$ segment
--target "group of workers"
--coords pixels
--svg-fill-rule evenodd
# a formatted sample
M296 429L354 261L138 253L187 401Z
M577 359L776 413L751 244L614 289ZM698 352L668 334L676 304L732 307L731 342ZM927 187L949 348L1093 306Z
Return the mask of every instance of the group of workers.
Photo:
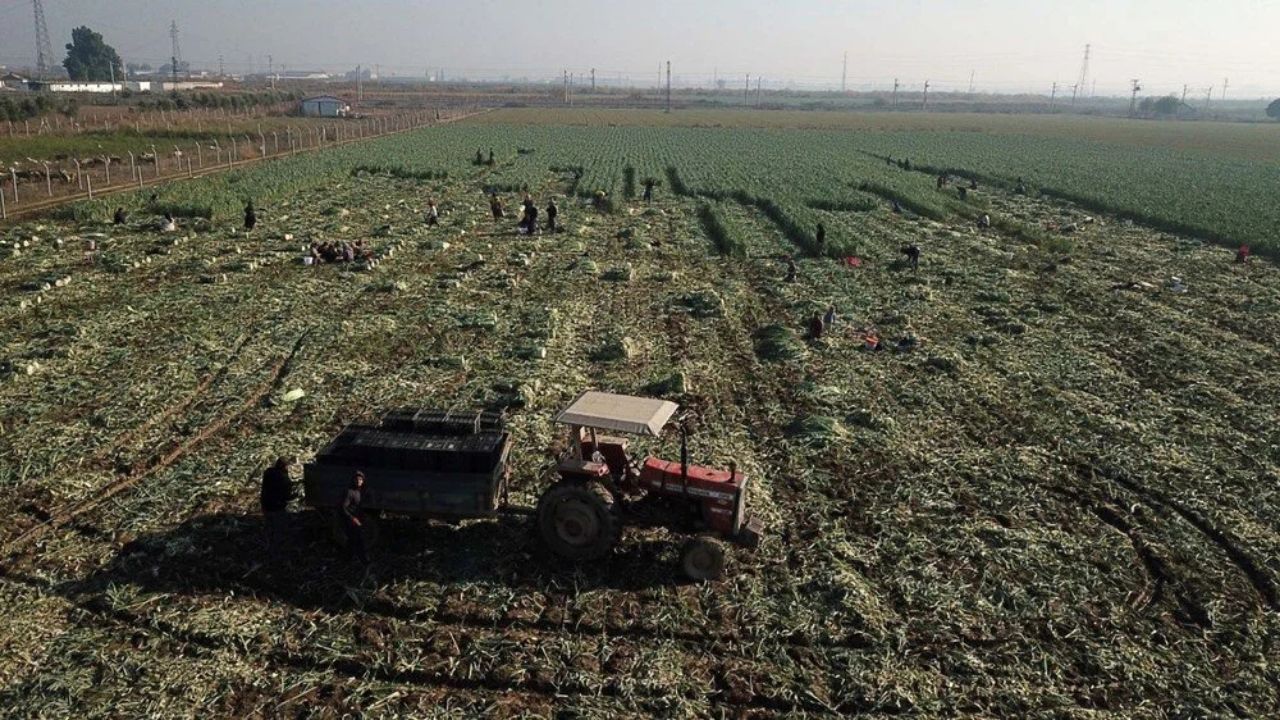
M260 504L264 519L264 533L268 556L273 560L279 560L281 550L288 542L289 525L288 506L294 496L294 486L289 474L290 467L295 464L296 459L282 456L263 472L260 493ZM356 470L340 507L340 519L344 528L348 551L352 559L365 565L369 564L365 534L365 518L362 511L365 477L363 471Z
M373 257L372 251L365 243L363 239L358 239L353 242L342 241L338 242L328 241L312 242L309 249L309 254L314 264L352 262L359 260L367 260Z

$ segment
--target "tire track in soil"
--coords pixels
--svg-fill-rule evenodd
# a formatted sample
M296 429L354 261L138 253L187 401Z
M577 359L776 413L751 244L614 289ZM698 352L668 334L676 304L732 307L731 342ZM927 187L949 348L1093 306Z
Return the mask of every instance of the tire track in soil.
M1104 502L1087 496L1083 493L1059 486L1047 486L1048 490L1071 500L1095 516L1098 520L1125 537L1130 543L1151 584L1131 605L1142 611L1160 602L1165 586L1171 586L1171 593L1176 604L1175 617L1187 624L1194 625L1205 631L1212 628L1212 621L1203 606L1187 595L1182 581L1173 574L1167 560L1156 552L1145 540L1139 530L1124 518L1119 511Z
M1164 508L1171 510L1193 527L1224 552L1232 563L1245 577L1261 601L1272 611L1280 611L1280 595L1272 578L1253 557L1244 544L1237 540L1203 516L1160 491L1147 488L1125 477L1118 471L1096 465L1089 465L1076 468L1082 475L1094 479L1101 477L1124 488L1158 510Z
M207 653L227 653L246 660L250 659L276 667L300 671L325 673L349 678L425 688L441 688L471 692L511 693L552 698L568 695L629 700L633 698L656 700L670 697L672 693L666 688L639 686L631 688L607 681L596 687L580 682L559 683L543 679L464 678L432 670L386 668L354 658L330 658L278 648L253 653L241 642L178 626L143 612L111 607L104 596L96 595L87 599L66 598L72 607L101 623L134 633L157 633L178 646L169 653L177 657L203 657ZM747 698L716 697L712 694L701 695L685 691L679 697L733 707L780 712L831 712L831 708L817 702L802 702L754 694ZM32 589L56 597L58 592L45 580L16 574L0 568L0 580ZM718 662L712 670L716 677L724 676L725 668ZM554 637L563 637L564 627L548 632ZM608 640L599 634L590 634L590 640ZM697 646L693 652L706 652L706 646ZM472 631L476 628L462 627L460 631ZM406 635L397 631L397 639Z
M289 371L291 362L301 349L308 333L304 332L295 342L291 350L268 370L268 379L254 389L243 403L202 429L194 435L173 447L167 452L151 460L98 490L92 495L50 514L48 519L31 527L4 543L2 551L12 559L16 550L50 530L55 529L98 507L115 495L130 488L151 475L168 467L205 441L223 431L235 420L258 404L270 393L277 388Z

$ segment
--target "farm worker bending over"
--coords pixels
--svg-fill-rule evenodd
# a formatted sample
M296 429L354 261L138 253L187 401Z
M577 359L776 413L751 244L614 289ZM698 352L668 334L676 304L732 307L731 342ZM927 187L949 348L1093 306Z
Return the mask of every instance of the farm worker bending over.
M979 217L977 224L979 228L985 229L991 227L991 222L989 214L984 214Z
M434 226L438 225L439 213L436 201L431 200L428 202L427 213L427 217L426 221L428 226Z
M603 211L606 206L607 194L602 190L597 190L594 194L593 205L596 210Z
M1250 249L1248 245L1242 245L1238 250L1236 254L1236 258L1235 262L1239 264L1243 264L1247 262L1250 255Z
M127 215L122 207L118 207L115 211L113 218L113 223L116 225L122 225L126 223L127 219Z
M491 211L495 221L504 217L504 213L501 201L495 191L493 191L490 198Z
M906 256L913 272L917 271L920 254L919 248L912 243L901 248L900 252Z
M293 461L289 458L281 456L263 472L260 497L261 507L264 516L266 541L268 554L274 559L277 555L287 532L287 507L293 495L293 489L289 474L289 468Z
M826 255L826 231L823 223L818 223L816 227L816 249L817 255L821 257Z
M177 228L176 221L170 212L166 211L164 215L160 230L163 232L176 232Z
M369 561L365 545L363 520L361 514L362 494L365 482L365 477L362 471L357 471L345 496L342 507L348 544L348 549L352 558L358 560L367 565Z
M546 210L547 218L547 231L554 233L557 228L556 223L558 212L558 208L553 198L549 200Z
M252 201L249 201L246 206L244 212L244 226L247 231L253 230L256 225L257 219L256 212Z
M797 272L797 267L793 257L789 255L786 257L787 269L786 282L791 283L796 282Z

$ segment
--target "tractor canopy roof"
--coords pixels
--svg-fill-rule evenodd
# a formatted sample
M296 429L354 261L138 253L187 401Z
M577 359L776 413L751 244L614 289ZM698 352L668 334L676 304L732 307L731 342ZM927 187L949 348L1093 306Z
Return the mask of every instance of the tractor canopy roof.
M658 399L629 396L588 390L582 393L563 411L556 418L557 423L602 429L634 435L657 436L678 408L676 403Z

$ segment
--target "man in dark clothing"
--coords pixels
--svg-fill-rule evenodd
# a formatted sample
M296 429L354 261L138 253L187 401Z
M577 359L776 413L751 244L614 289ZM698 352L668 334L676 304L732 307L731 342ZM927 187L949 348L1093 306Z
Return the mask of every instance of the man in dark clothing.
M557 228L556 224L558 213L558 208L553 198L552 200L551 198L546 209L547 219L547 231L551 233L556 232Z
M958 190L959 197L961 201L966 201L967 199L968 192L967 188L961 186L957 188Z
M527 225L527 231L530 236L537 232L537 220L539 211L531 199L526 209Z
M253 204L251 200L246 206L244 212L244 226L247 231L252 231L256 225L257 219L256 212Z
M267 549L269 554L275 558L287 532L287 507L293 495L293 489L289 474L289 468L292 463L291 458L279 457L274 464L265 470L262 477L260 500L264 518Z
M496 221L504 217L504 212L501 201L495 190L490 197L490 202L491 210L494 220Z
M937 178L937 189L941 190L944 188L947 182L947 176L944 174L940 174Z
M122 207L118 207L115 211L113 218L114 225L124 225L127 220L127 215Z
M976 178L971 178L969 188L971 190L978 190L978 182Z
M794 258L789 255L786 258L787 269L786 282L791 283L795 283L797 276L797 267Z
M644 182L644 189L643 200L647 203L652 201L653 197L653 191L656 184L655 180L651 178L647 178Z
M896 198L891 201L891 209L894 214L902 214L902 206Z
M911 268L914 272L918 270L918 265L920 254L919 248L912 243L901 248L901 252L907 257Z
M808 336L811 341L816 341L822 338L824 331L824 326L822 316L818 314L814 314L809 321Z
M484 159L481 150L477 149L474 162L475 165L480 165L484 164Z
M816 227L816 231L815 235L816 239L816 252L819 257L825 256L827 251L826 242L826 231L823 223L818 223Z
M489 148L488 163L491 166L495 164L495 157L493 148Z
M353 559L357 559L367 566L369 561L365 544L363 517L361 511L362 497L365 481L363 472L357 471L345 496L342 508L349 553Z

